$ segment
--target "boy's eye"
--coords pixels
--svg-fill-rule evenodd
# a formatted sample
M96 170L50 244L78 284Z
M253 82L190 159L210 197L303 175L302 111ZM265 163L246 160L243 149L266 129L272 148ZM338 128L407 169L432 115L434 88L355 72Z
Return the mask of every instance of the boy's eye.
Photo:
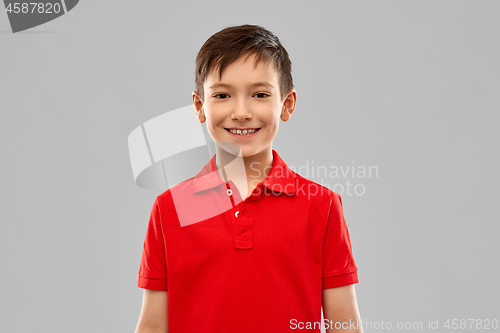
M264 98L270 95L267 94L265 93L258 93L254 95L265 95L265 96L261 98Z
M220 99L226 99L224 98L220 98L216 96L229 96L226 94L220 93L222 94L217 94L213 96Z

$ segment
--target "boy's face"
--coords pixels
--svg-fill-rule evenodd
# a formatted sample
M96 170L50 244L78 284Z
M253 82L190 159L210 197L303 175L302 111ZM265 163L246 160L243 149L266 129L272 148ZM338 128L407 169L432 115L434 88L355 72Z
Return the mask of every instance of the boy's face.
M201 101L196 91L193 92L193 101L196 116L201 123L206 121L209 133L215 142L229 142L237 144L240 148L243 156L251 156L268 149L272 148L272 142L278 131L280 119L287 121L295 109L296 93L293 88L281 102L279 86L279 75L274 65L266 62L261 62L254 68L255 55L250 56L246 61L243 55L225 69L220 82L216 71L212 71L208 76L204 84L205 102ZM228 129L258 129L254 134L240 135L231 133ZM252 85L259 82L259 85Z

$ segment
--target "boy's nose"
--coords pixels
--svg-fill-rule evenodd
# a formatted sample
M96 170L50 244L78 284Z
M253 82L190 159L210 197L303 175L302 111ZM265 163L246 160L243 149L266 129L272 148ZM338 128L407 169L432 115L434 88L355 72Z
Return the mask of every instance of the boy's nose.
M243 121L247 119L251 119L252 117L252 115L249 109L245 107L237 107L233 112L231 117L233 118L231 119L236 119L240 121Z

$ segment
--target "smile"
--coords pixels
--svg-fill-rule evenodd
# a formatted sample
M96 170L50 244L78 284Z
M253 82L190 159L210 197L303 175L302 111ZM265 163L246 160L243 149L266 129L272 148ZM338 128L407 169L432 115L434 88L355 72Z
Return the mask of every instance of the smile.
M261 128L247 129L242 129L244 130L236 129L231 129L225 128L225 129L233 134L239 135L242 136L250 135L257 132Z

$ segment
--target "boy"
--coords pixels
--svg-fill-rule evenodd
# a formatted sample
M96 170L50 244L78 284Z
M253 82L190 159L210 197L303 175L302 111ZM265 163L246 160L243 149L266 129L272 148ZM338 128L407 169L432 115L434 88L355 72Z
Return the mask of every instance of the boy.
M278 130L279 120L288 121L294 111L297 98L291 75L291 63L285 50L276 36L264 28L252 24L226 28L209 38L199 51L196 61L196 89L193 93L194 114L201 123L206 122L209 133L217 145L216 153L197 175L178 184L157 196L150 216L139 273L138 287L145 289L142 308L136 332L205 333L234 333L291 332L301 328L311 332L320 332L322 305L325 320L346 332L362 332L361 325L353 325L359 318L354 286L358 281L357 268L352 255L349 234L343 214L340 195L292 171L271 146ZM228 166L240 156L244 167L244 173ZM193 220L186 222L187 211Z

